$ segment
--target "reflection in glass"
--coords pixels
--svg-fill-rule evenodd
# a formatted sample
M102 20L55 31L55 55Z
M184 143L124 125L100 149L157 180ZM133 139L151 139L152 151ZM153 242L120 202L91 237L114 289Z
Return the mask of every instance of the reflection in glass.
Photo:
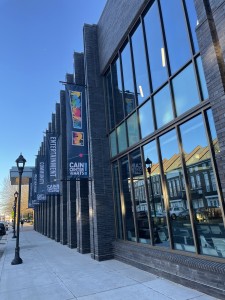
M197 88L194 72L193 65L191 64L187 67L172 80L176 108L177 116L178 116L185 112L189 109L198 104L199 104L200 101Z
M139 134L137 118L137 114L136 112L130 116L127 120L127 124L128 136L129 146L131 146L139 141Z
M123 120L124 116L123 111L123 105L122 92L122 88L121 73L119 60L118 58L114 64L113 63L111 69L112 75L112 79L114 98L115 112L116 124Z
M125 208L124 206L125 223L126 239L130 241L136 241L136 237L134 223L134 209L131 198L131 185L129 167L127 156L121 160L121 164L122 184L122 193L123 193Z
M110 135L110 139L111 155L112 157L116 155L117 153L117 146L116 137L116 133L114 130Z
M214 123L214 119L212 114L212 110L210 109L208 110L207 111L207 115L210 128L211 137L212 139L212 143L215 155L218 155L216 154L220 153L220 148L216 132L215 124Z
M166 85L163 89L158 92L154 97L154 101L155 109L156 116L157 128L159 128L164 125L171 121L173 118L173 113L171 100L170 91L168 85Z
M116 163L113 164L114 188L114 196L115 202L116 222L117 234L117 238L122 239L123 239L123 235L122 216L122 212L121 205L120 192L119 181L118 168L118 164Z
M192 205L195 214L194 219L197 230L197 236L199 241L201 254L216 256L225 257L225 233L221 210L215 183L215 175L212 168L211 159L207 141L205 129L203 124L202 115L200 115L180 126L181 134L186 165L188 173L189 179L192 177L195 182L197 182L197 176L200 178L201 184L197 186L197 184L191 187L191 197Z
M141 131L141 138L145 138L148 135L154 131L153 119L152 108L152 104L150 100L149 99L139 110L139 119Z
M118 144L119 152L120 152L124 151L127 147L127 145L126 130L125 123L123 123L117 128L117 132Z
M178 143L175 130L173 130L160 137L160 144L163 166L167 188L169 200L170 212L169 210L171 224L173 241L175 249L188 251L195 252L194 240L189 216L189 212L186 194L184 186L184 182L182 169L180 156L179 152Z
M131 153L131 168L133 180L134 196L134 200L136 213L137 223L137 228L139 240L139 242L144 243L150 243L150 233L149 228L148 215L147 200L145 190L144 179L141 158L140 151L139 149Z
M149 58L151 73L152 85L154 90L167 80L167 75L166 60L165 51L163 43L161 27L159 17L157 2L155 2L150 9L144 18L146 34L148 49Z
M196 33L197 19L196 10L194 4L194 0L185 0L185 2L187 10L189 22L191 30L192 38L194 46L194 51L195 53L199 51L199 48Z
M132 47L133 51L134 63L136 79L136 87L138 98L138 104L141 104L150 94L147 69L146 57L144 44L143 31L141 25L139 25L132 37Z
M163 19L166 37L167 45L169 56L170 65L172 74L185 64L191 57L190 45L189 44L186 24L185 23L185 19L184 12L182 6L182 1L178 0L169 0L169 10L168 7L168 0L160 0L161 5L162 9Z
M135 96L134 87L132 67L131 61L130 44L128 43L123 50L121 54L122 62L123 75L124 85L124 93L125 111L126 115L132 112L136 106L135 103Z
M208 91L207 87L204 73L202 63L201 57L199 56L196 61L197 63L198 71L201 87L203 97L204 101L206 98L207 100L209 96L208 95Z
M151 219L153 228L154 244L157 244L159 246L164 246L169 247L168 231L167 227L164 200L162 192L161 181L156 145L155 141L154 141L144 146L143 151L144 149L144 158L146 166L147 177L148 195L149 199L148 199L151 212Z

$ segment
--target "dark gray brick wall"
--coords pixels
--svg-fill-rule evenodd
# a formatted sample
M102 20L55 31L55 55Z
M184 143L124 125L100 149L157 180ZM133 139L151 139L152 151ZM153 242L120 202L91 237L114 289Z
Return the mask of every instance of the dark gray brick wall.
M67 156L66 135L66 106L65 91L60 91L60 122L61 144L61 179L60 188L61 192L60 197L60 243L65 244L67 244L67 180L66 182L67 176Z
M88 180L86 179L82 179L81 181L77 181L77 196L76 194L77 207L77 251L83 254L86 253L90 253L90 230L89 217L89 213L88 184Z
M84 54L82 53L75 52L74 55L74 60L75 78L75 83L81 85L85 85L85 81L84 66Z
M223 197L225 197L225 123L224 119L225 111L225 97L224 93L225 85L225 72L224 53L225 49L224 40L225 17L224 13L225 9L225 1L217 1L195 0L196 9L199 21L199 24L196 31L199 43L199 46L202 58L204 71L209 94L209 99L211 104L220 148L220 152L216 154L216 159L221 185L222 185Z
M87 88L86 91L87 113L89 144L89 158L90 176L92 179L89 190L89 206L92 212L90 218L91 256L96 259L101 260L111 258L113 255L113 249L112 242L114 239L114 216L112 192L112 184L111 179L109 149L108 139L106 135L106 125L104 100L103 81L99 71L98 45L97 40L97 26L93 25L94 26L84 25L85 69L85 75Z
M112 1L108 1L106 5L98 23L98 35L99 51L100 71L102 72L105 67L111 58L115 53L115 51L123 38L127 35L127 33L130 29L133 23L140 11L149 1L147 0L114 0Z
M67 232L68 246L71 248L76 248L77 246L77 233L76 214L76 181L72 180L74 181L68 181L67 184L67 194L68 192L67 201Z

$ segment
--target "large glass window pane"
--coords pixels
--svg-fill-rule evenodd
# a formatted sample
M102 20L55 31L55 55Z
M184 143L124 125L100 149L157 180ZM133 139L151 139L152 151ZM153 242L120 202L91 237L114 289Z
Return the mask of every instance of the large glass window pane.
M195 8L194 4L194 0L185 0L185 2L187 10L189 22L191 30L192 37L194 48L195 53L199 51L199 48L196 33L197 19L196 11Z
M108 118L109 128L111 129L115 126L114 117L114 109L113 102L112 91L111 76L111 72L109 72L106 76L106 95L108 107Z
M202 254L225 257L225 233L220 206L218 198L218 195L215 184L215 175L213 171L209 149L207 141L205 129L203 124L202 115L200 115L180 126L183 147L186 165L189 177L193 176L195 181L197 174L200 178L201 182L201 187L193 186L192 184L190 192L192 205L195 214L194 217L195 223L197 230L197 238L199 239L200 249Z
M148 218L148 214L147 201L145 189L144 178L140 151L139 149L131 153L131 167L133 180L134 198L135 207L137 220L137 228L139 240L139 242L144 243L150 243L150 235Z
M162 34L159 16L158 7L156 1L150 9L144 18L144 19L148 49L149 60L150 64L152 84L154 90L167 80L167 74L165 50L163 44Z
M190 44L189 44L187 28L185 22L185 17L183 9L181 0L170 0L168 8L168 0L160 0L162 11L166 38L170 64L172 74L185 64L191 57Z
M201 57L199 56L196 61L197 63L198 72L201 86L201 88L204 101L206 98L207 100L209 96L208 95L208 91L207 87L204 73L203 68Z
M185 112L189 109L198 104L199 104L200 100L199 97L195 78L194 73L193 65L191 64L186 68L172 80L172 82L174 93L175 102L177 115L178 116Z
M110 135L110 141L111 155L112 157L116 155L117 153L117 146L116 137L116 133L114 130Z
M126 239L130 241L136 241L136 237L134 223L134 209L131 196L131 184L129 168L128 158L126 157L121 160L121 164L122 184L122 193L124 201L124 209L125 223Z
M123 120L124 116L123 109L122 87L121 74L121 72L119 60L118 58L114 64L113 63L111 68L112 76L113 90L114 96L115 112L116 124Z
M117 132L118 144L119 152L120 152L124 151L127 147L126 129L125 123L123 123L117 128Z
M155 141L154 141L144 146L143 151L144 149L144 157L146 166L148 194L148 199L149 205L151 212L151 218L152 222L151 223L153 227L154 244L156 244L160 246L164 246L169 247L168 232L166 220L166 215L165 211L164 198L162 192L160 171L159 168L159 164Z
M127 120L127 124L128 136L129 146L130 146L138 142L139 140L139 134L137 118L137 114L136 112L130 116Z
M150 100L144 104L139 110L139 119L141 131L141 138L145 138L148 135L154 131L153 119L152 108L152 104Z
M113 173L114 179L113 177L114 189L115 208L116 220L117 238L122 239L123 239L123 235L122 216L122 208L120 196L119 178L118 171L118 165L119 164L115 163L113 165Z
M163 168L167 187L167 191L169 200L170 212L169 210L171 224L173 241L175 249L188 251L195 252L194 242L193 237L189 215L189 210L184 184L184 179L181 165L181 161L179 152L178 143L175 130L173 130L160 137L160 144L161 152L163 163Z
M212 110L210 109L208 110L207 111L207 115L210 128L211 137L212 139L212 143L214 150L215 155L216 155L220 152L220 148L217 136L215 127L214 120L212 113Z
M164 125L171 121L173 118L173 113L171 99L170 91L168 85L166 85L163 89L158 92L154 97L154 101L156 117L157 128L159 128Z
M135 74L136 78L136 87L138 98L138 103L140 104L150 95L150 91L148 77L146 58L144 43L143 32L142 27L140 24L132 36L132 45L134 61Z
M123 75L124 85L124 93L125 109L125 113L126 115L132 112L132 110L136 107L135 100L134 84L133 80L133 76L131 60L130 45L129 43L128 43L123 50L121 54L122 62Z

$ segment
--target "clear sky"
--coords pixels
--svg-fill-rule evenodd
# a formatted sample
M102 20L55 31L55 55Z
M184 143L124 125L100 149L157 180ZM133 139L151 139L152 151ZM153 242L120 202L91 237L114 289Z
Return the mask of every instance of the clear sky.
M0 185L4 178L9 176L9 170L14 164L21 151L27 162L27 166L34 165L35 156L43 139L43 133L47 128L52 114L55 110L55 103L59 101L60 89L65 88L58 82L65 79L65 73L73 73L73 52L83 52L83 24L97 24L107 0L0 0Z

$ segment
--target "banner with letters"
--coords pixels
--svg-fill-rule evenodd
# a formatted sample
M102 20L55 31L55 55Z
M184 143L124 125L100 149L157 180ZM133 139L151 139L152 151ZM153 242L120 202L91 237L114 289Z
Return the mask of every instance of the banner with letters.
M28 208L32 208L34 207L33 202L33 189L32 178L29 178L28 191Z
M38 201L42 201L46 200L46 160L44 155L38 155L37 160L37 199Z
M39 201L37 199L37 187L38 179L37 164L33 170L32 175L32 205L39 204Z
M85 91L85 87L72 84L68 84L65 86L66 102L67 130L67 175L69 179L76 178L86 178L89 176L88 165L88 150L87 131L86 112Z
M59 163L60 159L59 154L59 136L55 133L54 132L50 133L48 132L46 136L46 161L47 165L46 166L46 176L47 180L46 185L46 193L49 194L58 194L60 191L60 184L59 180L60 174L60 168Z

